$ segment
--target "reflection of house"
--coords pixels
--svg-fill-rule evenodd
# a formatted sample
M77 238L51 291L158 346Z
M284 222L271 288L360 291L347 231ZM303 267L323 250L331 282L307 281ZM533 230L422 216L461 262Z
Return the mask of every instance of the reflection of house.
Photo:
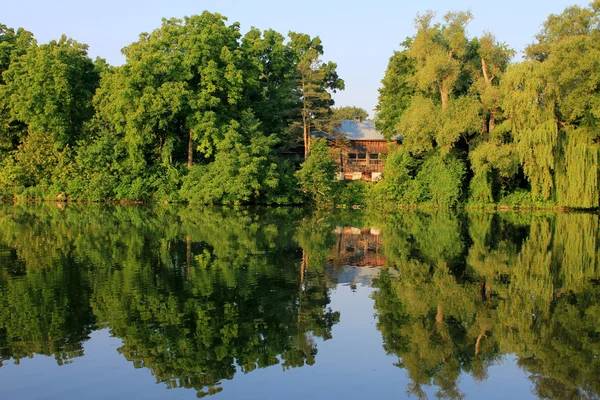
M334 266L342 266L346 265L355 266L365 266L374 267L383 266L386 261L381 249L382 245L380 231L375 228L371 228L361 229L349 227L338 227L335 231L338 235L338 241L333 255L332 260Z
M356 120L357 121L343 120L337 129L337 133L347 140L341 147L340 157L337 161L340 166L338 174L339 179L355 180L359 179L372 180L376 180L380 179L383 168L383 156L389 152L388 146L390 142L386 141L382 134L376 130L372 122ZM399 139L391 142L400 143Z

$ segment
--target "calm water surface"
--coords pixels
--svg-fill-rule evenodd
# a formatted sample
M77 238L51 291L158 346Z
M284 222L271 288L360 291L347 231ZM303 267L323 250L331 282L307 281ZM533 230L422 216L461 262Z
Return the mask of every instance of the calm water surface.
M0 206L0 399L190 399L206 396L216 399L399 399L404 398L599 399L600 393L600 237L598 215L571 213L516 213L423 211L373 217L362 212L314 215L295 209L231 210L166 207L152 208L89 206Z

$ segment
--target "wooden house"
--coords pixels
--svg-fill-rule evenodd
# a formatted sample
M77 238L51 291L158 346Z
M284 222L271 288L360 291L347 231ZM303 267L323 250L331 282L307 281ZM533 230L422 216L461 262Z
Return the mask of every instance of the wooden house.
M400 139L389 141L386 140L381 133L376 130L372 122L368 121L352 120L343 120L336 130L337 143L340 149L339 157L336 161L339 165L339 169L336 177L341 180L361 180L376 181L380 179L383 169L384 157L389 151L389 143L401 143Z

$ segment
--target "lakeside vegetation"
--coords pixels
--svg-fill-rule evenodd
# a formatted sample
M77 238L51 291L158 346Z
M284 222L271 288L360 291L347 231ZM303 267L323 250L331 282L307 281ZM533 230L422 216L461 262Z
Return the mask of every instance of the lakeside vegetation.
M577 208L597 208L599 204L598 162L600 79L598 64L600 49L600 2L596 1L585 8L575 6L567 8L561 15L550 15L532 44L527 47L523 62L510 62L515 52L488 32L479 38L468 38L465 28L474 17L468 12L450 12L443 17L443 22L436 22L434 13L429 12L418 16L415 21L417 34L403 42L403 50L394 53L383 81L377 118L378 127L389 137L399 132L404 136L403 146L391 155L386 168L382 196L391 201L406 203L429 203L439 205L473 204L484 205L502 202L511 205L553 205Z
M108 201L180 201L194 204L299 204L309 201L325 206L363 204L393 208L401 205L546 207L593 208L600 207L599 154L600 126L600 0L596 0L586 7L572 6L559 15L550 15L521 62L514 62L515 51L488 32L479 38L467 36L467 26L474 16L469 12L449 12L438 23L434 12L426 12L415 19L416 33L403 42L401 50L394 52L382 83L375 123L388 139L403 136L403 143L389 153L380 183L351 185L333 181L336 166L323 142L311 140L313 130L331 132L339 120L358 114L364 119L364 110L353 108L334 109L331 94L345 88L335 63L321 61L324 51L320 38L290 31L287 38L278 32L253 28L242 36L239 23L229 24L225 16L211 13L163 21L161 27L122 49L127 61L121 66L110 66L103 59L90 60L86 45L66 37L40 45L29 31L0 26L0 198L9 199ZM294 154L307 158L301 167L291 159Z

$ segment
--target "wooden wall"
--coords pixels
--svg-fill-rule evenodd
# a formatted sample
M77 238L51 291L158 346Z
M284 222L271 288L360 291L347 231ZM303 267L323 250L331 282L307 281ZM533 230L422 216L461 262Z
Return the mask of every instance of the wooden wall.
M346 179L352 179L345 176L355 173L362 173L362 179L371 180L372 173L382 172L383 168L383 164L382 155L388 154L390 142L382 141L352 141L347 145L342 147L340 157L337 161L340 166L340 171ZM372 155L377 155L376 158Z

